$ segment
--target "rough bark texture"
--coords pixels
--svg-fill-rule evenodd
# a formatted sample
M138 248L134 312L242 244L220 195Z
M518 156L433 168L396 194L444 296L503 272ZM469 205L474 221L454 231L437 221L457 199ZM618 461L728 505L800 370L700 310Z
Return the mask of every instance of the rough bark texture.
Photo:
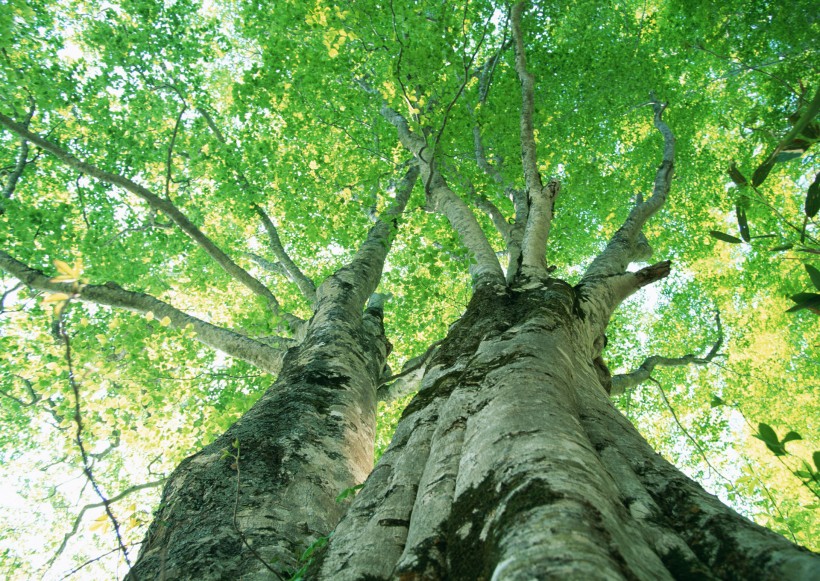
M216 441L182 463L173 473L130 579L275 579L262 560L287 579L286 570L298 568L298 556L317 538L329 534L346 508L334 500L343 490L363 482L372 467L377 383L387 355L380 310L370 309L357 317L330 303L322 317L313 318L303 344L289 351L278 380L253 408ZM231 457L223 457L223 449L235 454L232 443L239 440L238 472Z
M316 291L314 312L302 341L288 351L276 382L248 412L217 440L180 464L171 476L163 492L161 504L128 579L183 579L200 580L289 578L299 567L300 554L316 540L329 534L346 508L335 500L342 491L362 483L372 469L375 435L377 388L384 371L388 347L383 325L383 297L374 294L401 215L417 178L419 169L411 167L395 189L395 198L370 231L352 260L323 282Z
M575 289L559 280L529 281L525 287L479 286L465 315L455 324L427 366L420 392L406 409L392 443L334 533L327 549L312 569L316 579L356 579L820 579L820 558L734 513L656 454L610 402L592 363L600 349L595 340L599 325L583 312Z

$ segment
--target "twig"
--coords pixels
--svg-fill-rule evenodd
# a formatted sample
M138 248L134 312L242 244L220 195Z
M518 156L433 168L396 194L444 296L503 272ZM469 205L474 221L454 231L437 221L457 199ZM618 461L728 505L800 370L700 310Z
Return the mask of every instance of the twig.
M232 519L232 523L235 530L246 547L254 556L258 560L271 572L279 579L282 580L282 576L249 544L245 535L239 527L237 517L240 493L240 448L238 439L234 441L235 454L226 450L227 456L233 458L234 462L233 466L236 471L236 488Z
M788 530L790 535L795 543L798 542L791 527L779 507L769 489L754 469L751 463L746 458L746 464L758 482L771 503L775 510L781 518Z
M120 551L120 547L118 547L91 559L90 559L73 569L61 577L60 581L63 581L78 572L85 567L98 561L106 557L112 553ZM132 547L142 544L145 541L139 541L131 544Z
M667 407L672 415L675 422L678 427L691 442L709 468L718 476L725 481L731 484L731 481L716 469L710 462L704 451L699 444L682 424L679 419L674 409L668 399L660 383L650 376L649 380L656 384Z
M86 511L104 506L103 502L87 504L81 509L74 522L71 530L65 534L62 543L48 563L50 567L62 553L66 546L68 541L77 531ZM119 501L133 493L143 489L158 487L164 484L166 480L164 477L158 480L132 486L122 491L118 494L108 499L108 504L112 504Z
M169 145L168 149L166 165L166 172L165 195L166 199L170 199L170 188L172 169L172 159L174 146L180 124L184 113L186 112L187 108L183 106L177 118Z
M89 458L83 442L82 435L83 427L80 400L79 386L75 378L73 367L70 340L65 328L64 316L65 308L56 314L59 335L65 346L65 357L68 370L68 381L74 396L74 418L77 429L75 439L81 454L83 466L83 471L95 492L100 499L106 513L113 526L119 547L123 554L124 560L130 569L132 566L127 549L122 539L119 523L113 514L110 507L111 503L102 492L93 475Z

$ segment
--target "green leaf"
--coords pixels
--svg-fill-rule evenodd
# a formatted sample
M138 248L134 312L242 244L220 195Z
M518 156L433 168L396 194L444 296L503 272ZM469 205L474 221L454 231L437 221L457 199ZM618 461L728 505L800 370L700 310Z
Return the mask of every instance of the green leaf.
M816 309L820 308L820 294L814 293L799 293L790 297L792 301L798 303L785 312L796 312L805 309Z
M777 456L782 456L786 454L785 447L779 443L775 444L765 443L766 447Z
M820 471L820 451L815 451L813 454L813 461L819 473Z
M338 495L335 500L338 503L353 495L364 486L364 483L347 488Z
M798 470L793 473L799 477L806 480L812 480L812 475L809 471Z
M775 158L770 157L757 168L753 174L752 179L752 186L756 187L762 184L769 174L771 170L775 164Z
M722 241L734 244L739 244L743 242L741 239L735 237L728 234L722 232L713 230L708 233L715 238Z
M746 215L745 209L743 209L741 205L737 203L736 208L736 213L739 230L742 238L745 242L750 242L750 232Z
M784 437L780 443L784 444L790 441L801 440L802 440L802 436L798 433L794 431L789 431Z
M768 445L768 444L777 445L780 443L776 433L773 428L767 424L763 423L759 423L758 428L758 433L754 436L761 440Z
M816 289L820 290L820 270L809 264L805 264L805 268L809 275L812 282Z
M726 402L716 395L712 395L711 399L710 404L712 408L718 407L724 405L726 405Z
M788 243L781 245L770 248L769 251L773 252L777 252L786 251L791 249L795 246L794 245L793 243Z
M820 171L816 176L812 184L809 186L805 203L805 213L810 218L814 218L820 210Z
M311 558L311 557L315 551L325 546L328 542L333 533L331 532L329 535L320 537L313 542L303 553L300 558L300 561L304 562Z
M728 171L730 177L735 184L740 187L748 186L748 182L744 175L738 170L736 165L733 161L729 166Z

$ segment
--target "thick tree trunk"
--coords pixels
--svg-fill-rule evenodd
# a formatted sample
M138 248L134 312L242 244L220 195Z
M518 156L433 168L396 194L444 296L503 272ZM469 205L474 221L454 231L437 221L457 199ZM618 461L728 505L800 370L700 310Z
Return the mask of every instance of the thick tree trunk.
M326 551L311 568L316 579L713 579L820 579L820 558L736 514L657 455L610 402L592 362L597 357L595 335L603 323L584 310L576 290L560 280L509 287L488 285L478 288L466 313L453 327L429 365L418 394L405 411L393 441L335 531Z
M364 481L373 465L377 384L384 365L386 349L381 309L369 308L364 314L350 310L338 296L350 291L345 282L336 279L333 295L320 304L301 345L289 351L277 381L238 422L217 440L181 463L172 475L129 580L165 579L218 580L289 578L288 571L299 567L298 557L310 543L332 531L346 507L334 501L341 491Z

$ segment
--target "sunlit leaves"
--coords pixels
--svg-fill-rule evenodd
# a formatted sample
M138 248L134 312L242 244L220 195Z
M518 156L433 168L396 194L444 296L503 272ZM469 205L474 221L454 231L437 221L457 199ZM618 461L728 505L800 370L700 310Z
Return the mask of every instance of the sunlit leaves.
M389 185L409 157L379 113L382 98L411 117L416 130L438 139L445 108L467 80L438 143L439 163L457 194L468 200L471 186L512 218L507 186L520 188L519 89L508 49L497 62L486 101L477 107L477 68L503 44L506 7L484 0L466 3L352 3L344 8L321 0L313 2L19 2L3 5L0 70L4 112L21 119L32 96L37 106L31 128L111 171L121 172L171 200L228 252L272 288L284 307L309 318L308 306L285 276L258 268L244 253L265 254L267 241L250 205L263 205L278 225L284 245L303 270L317 282L348 260L370 228L369 213L383 209L391 196ZM804 544L817 538L791 474L755 455L749 429L736 427L735 401L751 418L798 431L806 440L789 440L789 451L817 439L807 422L817 415L816 376L817 319L804 311L817 307L817 268L802 268L817 233L820 191L811 134L786 141L804 87L817 88L815 27L805 25L813 3L698 2L677 0L656 4L636 0L614 4L582 0L565 9L535 2L525 16L529 63L537 82L535 119L541 172L563 180L547 256L572 283L625 218L637 193L649 193L661 146L646 105L649 90L671 103L665 115L677 135L678 159L670 200L645 230L658 259L675 259L673 277L642 292L647 303L628 303L609 328L611 366L625 372L651 353L688 354L712 341L713 311L719 307L727 329L725 356L707 369L669 372L667 392L687 427L713 456L750 457L763 480L737 469L739 505L761 520L776 512L760 487L773 479ZM84 390L89 442L103 449L120 433L121 446L99 463L107 485L116 490L152 471L164 473L246 410L271 379L199 346L161 314L132 315L88 308L73 300L67 317ZM28 168L0 218L0 247L47 273L57 258L57 283L110 282L155 295L210 321L262 338L280 334L261 302L233 282L165 218L120 190L69 170L44 153ZM75 451L63 433L71 424L64 355L53 343L50 304L64 304L70 293L36 295L22 289L7 296L0 322L0 379L4 393L0 442L6 459L13 456L32 498L50 498L43 482L32 484L31 474L55 481L76 468L76 457L41 472L45 465ZM469 301L468 255L443 218L426 212L423 188L418 187L402 219L380 288L393 294L385 313L394 370L442 336ZM656 446L700 474L707 474L650 386L623 405ZM71 489L57 491L47 522L61 532L80 493ZM472 130L478 124L488 159L507 182L502 185L475 166ZM401 405L381 411L376 453L384 451ZM14 164L20 140L0 133L0 169ZM496 250L503 248L488 219L478 217ZM784 142L765 171L754 172ZM26 552L10 540L5 550Z

